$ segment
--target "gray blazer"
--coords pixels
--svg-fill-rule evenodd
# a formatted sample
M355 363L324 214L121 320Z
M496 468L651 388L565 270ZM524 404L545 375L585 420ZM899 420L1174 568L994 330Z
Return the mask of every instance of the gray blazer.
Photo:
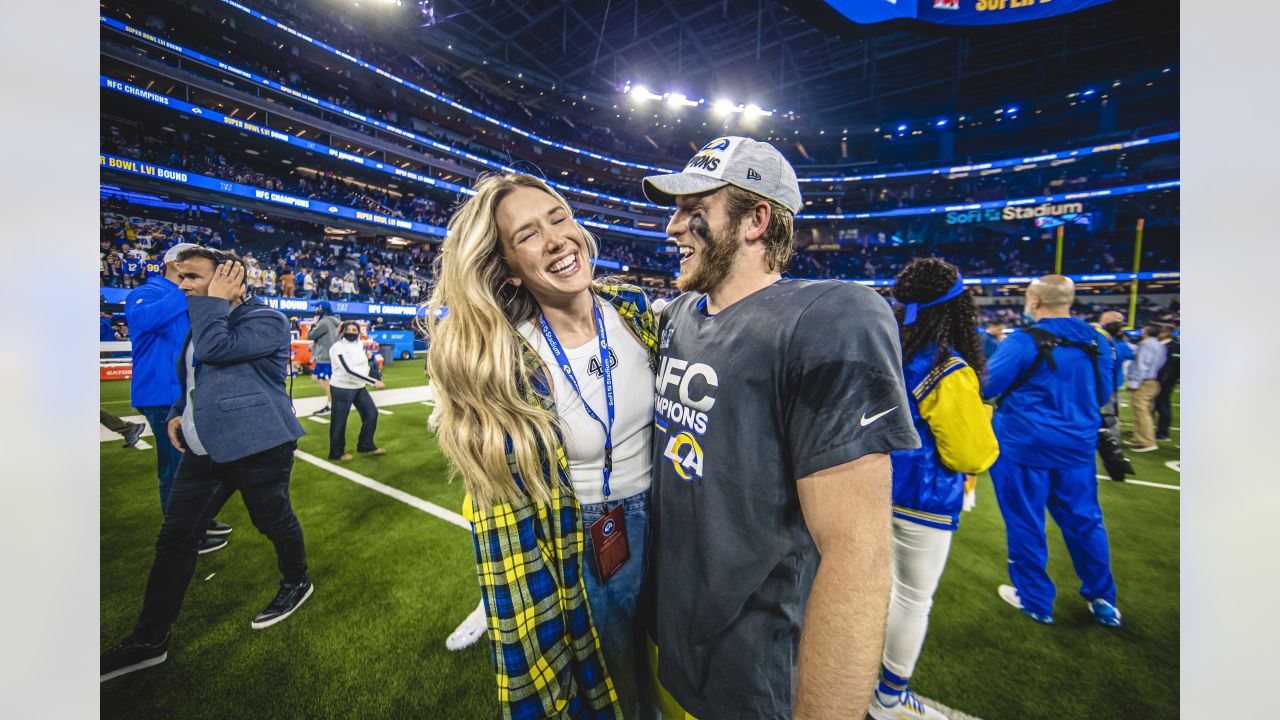
M231 310L228 301L218 298L192 296L187 299L191 326L178 357L178 376L183 392L168 414L168 420L181 416L186 406L187 345L194 343L195 372L194 417L201 443L213 461L223 463L234 461L297 439L306 434L297 419L285 386L290 355L290 328L286 316L252 297Z

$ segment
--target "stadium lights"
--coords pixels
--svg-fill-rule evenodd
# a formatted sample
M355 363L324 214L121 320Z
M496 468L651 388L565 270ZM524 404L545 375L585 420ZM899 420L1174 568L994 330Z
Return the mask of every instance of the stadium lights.
M631 89L630 94L633 99L641 102L651 100L661 100L664 96L651 93L644 85L637 85Z
M666 99L667 103L672 106L677 108L689 106L697 106L699 101L689 100L683 93L669 93Z
M937 121L936 120L935 126L940 127L942 127L946 125L948 121L945 119L941 119Z
M745 117L749 118L773 116L773 111L769 110L765 110L758 105L753 103L746 106L744 110Z
M725 99L717 99L712 105L712 110L719 115L727 115L734 112L740 112L744 109L740 106L736 105Z
M898 126L897 131L901 132L905 131L907 129L907 125L903 124L902 124Z

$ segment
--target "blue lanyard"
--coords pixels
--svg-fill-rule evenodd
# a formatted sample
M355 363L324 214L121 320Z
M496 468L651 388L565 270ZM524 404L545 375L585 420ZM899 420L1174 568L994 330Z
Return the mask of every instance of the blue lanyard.
M610 354L603 316L599 307L593 300L593 306L601 358L601 369L604 383L607 407L607 424L593 411L582 392L570 363L555 334L544 315L539 316L541 331L548 344L555 359L568 381L580 398L589 417L600 424L605 433L603 476L603 495L606 501L610 494L610 478L612 470L612 429L615 418L615 397L610 362Z

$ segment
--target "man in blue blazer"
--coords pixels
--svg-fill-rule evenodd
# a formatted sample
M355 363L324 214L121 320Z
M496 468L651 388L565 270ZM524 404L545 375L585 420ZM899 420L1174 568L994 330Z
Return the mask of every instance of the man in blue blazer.
M278 595L251 621L251 629L260 630L286 619L314 592L308 576L302 530L290 504L289 483L296 440L304 434L285 389L290 350L289 323L284 315L253 298L245 299L244 268L235 254L199 247L185 250L178 256L180 287L187 296L191 330L178 357L178 380L183 392L167 414L168 437L183 453L170 492L169 502L147 584L143 607L131 636L101 656L101 681L158 664L167 659L170 632L196 565L197 546L214 512L238 489L255 526L274 543L282 579Z

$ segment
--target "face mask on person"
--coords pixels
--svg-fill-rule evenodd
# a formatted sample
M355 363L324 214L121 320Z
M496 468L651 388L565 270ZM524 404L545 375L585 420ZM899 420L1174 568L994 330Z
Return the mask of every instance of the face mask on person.
M1123 322L1112 322L1104 325L1103 328L1114 338L1118 338L1122 332L1123 328Z
M350 342L356 342L359 338L358 333L344 333L343 336L344 339Z

